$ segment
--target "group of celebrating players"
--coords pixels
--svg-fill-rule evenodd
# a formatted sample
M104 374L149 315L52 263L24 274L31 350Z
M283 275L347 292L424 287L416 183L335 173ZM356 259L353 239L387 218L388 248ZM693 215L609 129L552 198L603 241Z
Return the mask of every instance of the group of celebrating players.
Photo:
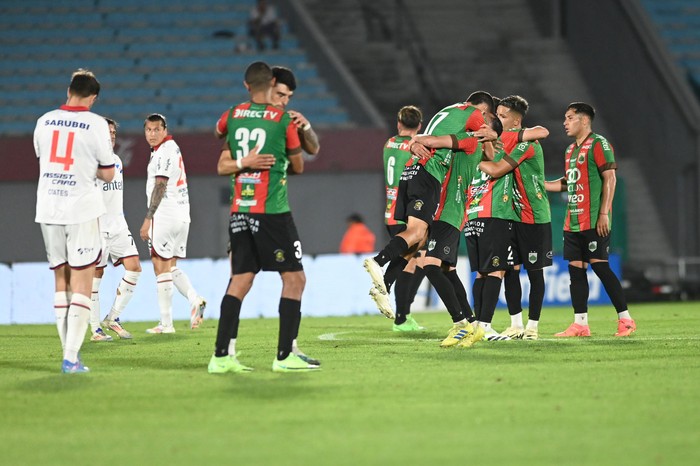
M565 177L552 181L545 181L543 150L538 141L547 137L550 131L540 126L525 129L522 124L528 110L528 102L517 94L500 99L478 90L461 102L445 107L434 115L421 135L423 113L415 106L402 107L398 113L397 134L384 145L384 162L386 181L386 224L391 240L375 257L366 259L363 264L373 280L370 295L385 316L394 319L393 330L400 333L422 330L409 311L421 280L427 277L449 312L453 325L441 343L442 347L469 347L482 340L539 339L538 327L545 291L543 268L552 265L552 239L550 207L547 192L567 192L567 213L564 228L564 258L569 261L570 289L575 321L555 337L583 337L591 335L587 317L588 283L586 270L589 264L604 286L618 314L617 337L627 337L637 329L629 313L621 285L608 263L616 164L612 147L605 138L592 132L595 111L588 103L576 102L567 106L564 122L565 133L574 140L565 153ZM471 270L477 274L473 284L473 310L468 301L466 290L455 269L461 232L465 235ZM500 334L491 325L503 282L512 324ZM528 323L522 323L520 265L526 269L530 282ZM396 313L392 308L388 292L395 285Z

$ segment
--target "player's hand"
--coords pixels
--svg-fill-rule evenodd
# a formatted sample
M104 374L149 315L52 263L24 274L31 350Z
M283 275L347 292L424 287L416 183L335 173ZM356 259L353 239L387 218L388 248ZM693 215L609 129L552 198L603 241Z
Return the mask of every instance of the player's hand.
M610 224L609 215L607 214L600 213L596 225L596 230L599 236L604 237L609 235L611 230L610 229Z
M293 122L297 127L298 128L302 128L308 124L309 124L309 122L301 113L296 111L291 110L287 112L290 116L291 117Z
M477 137L479 142L483 142L494 141L498 138L498 134L490 126L483 124L480 129L473 133L476 138Z
M248 154L247 156L242 159L243 167L254 171L263 170L268 170L274 165L275 161L275 156L271 154L260 154L257 152L261 149L256 145Z
M148 241L150 238L150 232L152 220L148 218L146 218L143 223L141 227L139 232L140 234L140 238L144 241Z
M411 154L420 158L421 159L430 159L432 156L432 151L426 147L426 146L419 142L412 142L409 147Z

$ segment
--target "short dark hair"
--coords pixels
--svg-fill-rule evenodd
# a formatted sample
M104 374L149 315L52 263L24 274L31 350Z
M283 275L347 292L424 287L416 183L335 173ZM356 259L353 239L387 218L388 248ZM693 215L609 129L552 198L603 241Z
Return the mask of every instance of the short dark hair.
M287 86L290 91L294 91L297 86L296 79L294 73L289 68L280 66L274 66L270 69L272 70L272 75L275 79L277 84L281 83Z
M501 135L503 131L503 127L502 123L498 117L493 117L495 118L491 118L490 126L498 135L499 136Z
M103 118L107 121L108 125L114 126L116 128L120 127L119 126L118 122L113 119L106 117Z
M494 96L493 95L494 110L499 106L502 100L501 98Z
M160 121L165 129L166 127L167 129L167 121L165 116L161 114L157 113L152 113L147 116L144 122L144 128L146 124L146 122L153 122Z
M360 214L356 213L352 213L347 217L346 221L352 223L362 223L364 222L363 218Z
M71 82L69 88L69 94L73 96L84 98L95 95L95 96L99 95L101 85L93 73L86 69L81 68L75 71L72 75Z
M245 82L250 86L252 90L260 90L268 88L273 78L273 74L271 68L264 62L259 61L253 63L247 67L244 78Z
M422 122L423 118L422 112L419 108L415 106L409 105L401 108L398 113L397 118L398 122L408 129L417 129Z
M527 100L522 97L518 95L510 95L500 101L499 105L508 108L513 111L514 111L523 117L526 116L529 106Z
M567 110L571 109L577 114L581 113L588 116L592 122L595 116L595 109L591 105L581 102L572 102L567 108Z
M483 91L475 91L467 98L467 102L473 105L477 105L483 103L488 104L490 113L494 111L494 102L493 98L489 92Z

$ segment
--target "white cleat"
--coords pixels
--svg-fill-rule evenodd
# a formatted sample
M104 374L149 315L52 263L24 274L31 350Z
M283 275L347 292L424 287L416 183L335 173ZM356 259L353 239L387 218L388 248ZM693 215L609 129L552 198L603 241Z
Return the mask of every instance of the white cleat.
M191 310L191 314L190 325L191 329L195 329L199 327L203 319L203 315L207 304L206 300L200 296L197 301L197 304L194 305Z
M504 336L508 337L512 339L521 339L524 333L524 328L511 326L506 329L500 334Z
M492 330L486 332L484 338L484 340L489 341L505 341L512 340L512 338L499 333L492 329Z
M175 333L175 328L172 326L163 326L163 325L159 323L158 325L152 328L147 329L145 333L152 334L168 334Z
M370 275L372 279L375 288L377 288L383 295L388 295L388 291L385 284L384 279L384 275L382 269L376 262L373 258L368 258L363 261L364 267Z
M388 295L384 293L380 290L375 287L371 288L369 293L371 297L375 303L379 311L386 317L393 320L395 317Z

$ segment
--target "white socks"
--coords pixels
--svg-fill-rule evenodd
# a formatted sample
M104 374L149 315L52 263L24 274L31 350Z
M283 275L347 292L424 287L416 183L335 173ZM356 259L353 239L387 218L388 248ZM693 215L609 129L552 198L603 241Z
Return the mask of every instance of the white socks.
M236 338L232 338L234 339L231 339L229 344L228 351L229 355L235 357L236 352L235 351Z
M63 351L65 349L65 344L67 329L67 317L69 305L68 293L64 291L60 292L56 292L54 296L54 308L56 320L56 324Z
M171 270L172 279L175 286L180 293L185 297L186 297L191 306L194 306L198 304L198 295L196 291L193 287L187 275L176 267L172 267Z
M124 275L118 286L115 299L111 309L107 317L108 320L112 321L118 318L128 304L132 297L141 272L125 270Z
M587 317L588 317L587 313L576 313L574 314L575 320L573 321L577 324L581 325L588 326L588 321Z
M493 330L490 322L479 322L479 325L483 328L485 332L492 332Z
M91 305L89 321L91 329L93 333L99 328L100 314L101 314L100 309L99 291L100 285L102 279L94 277L92 280L92 284Z
M511 321L511 327L514 327L522 329L524 327L523 323L522 312L520 312L515 315L510 315Z
M528 330L538 330L538 321L532 320L528 320L528 322L526 328Z
M619 313L618 314L618 319L632 319L628 310L627 310Z
M91 298L77 293L72 293L71 302L68 312L67 319L64 355L64 359L73 363L77 362L79 352L85 337L85 333L87 329L92 302Z
M164 273L156 276L157 286L157 295L160 312L160 322L163 327L173 327L172 312L173 284L172 273Z

